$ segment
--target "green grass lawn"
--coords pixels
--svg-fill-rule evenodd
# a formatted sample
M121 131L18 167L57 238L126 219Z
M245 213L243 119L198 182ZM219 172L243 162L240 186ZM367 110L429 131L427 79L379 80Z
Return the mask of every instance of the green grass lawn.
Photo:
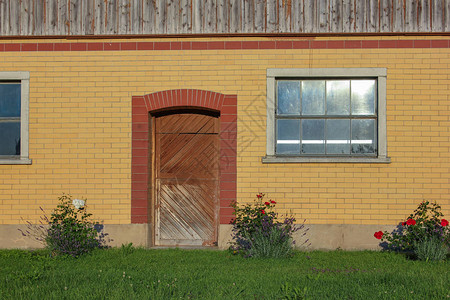
M246 259L231 255L225 251L189 250L172 249L156 250L117 248L118 249L99 250L78 259L60 257L52 258L44 250L34 251L4 250L0 251L0 299L450 299L450 261L435 263L411 260L400 254L381 252L350 252L342 251L320 252L297 252L292 259Z

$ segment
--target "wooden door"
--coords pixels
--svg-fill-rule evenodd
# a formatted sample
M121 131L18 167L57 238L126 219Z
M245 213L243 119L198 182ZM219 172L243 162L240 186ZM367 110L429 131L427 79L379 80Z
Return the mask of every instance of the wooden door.
M219 167L219 153L218 118L206 115L186 113L155 117L155 184L156 188L155 215L155 245L215 245L217 240Z

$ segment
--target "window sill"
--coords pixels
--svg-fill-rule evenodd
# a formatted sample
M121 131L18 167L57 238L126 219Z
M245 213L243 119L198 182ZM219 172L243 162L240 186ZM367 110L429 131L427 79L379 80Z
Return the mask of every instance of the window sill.
M30 165L32 164L32 160L27 158L21 158L19 159L0 159L0 165Z
M387 164L391 162L391 159L388 157L332 157L294 157L270 156L262 157L262 163L383 163Z

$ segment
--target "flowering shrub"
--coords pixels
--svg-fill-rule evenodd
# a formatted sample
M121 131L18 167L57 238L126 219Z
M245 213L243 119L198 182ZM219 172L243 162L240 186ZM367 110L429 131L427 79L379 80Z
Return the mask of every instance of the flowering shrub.
M429 246L433 243L433 247L436 242L441 243L442 246L446 247L450 247L450 230L448 225L448 221L442 218L441 207L436 203L432 203L428 201L422 201L415 211L404 221L400 223L399 228L392 233L379 231L374 234L375 238L379 239L387 244L388 249L400 251L413 251L416 253L418 245L424 245L424 243Z
M272 200L266 201L263 200L265 195L260 193L256 196L257 198L253 204L247 204L240 208L236 203L233 203L235 218L232 223L233 225L233 241L229 249L235 254L239 254L248 257L285 257L292 254L294 242L292 238L293 233L304 228L304 224L299 227L294 225L295 217L285 218L282 222L278 221L277 213L271 210L275 207L276 202ZM302 235L306 235L307 228Z
M59 199L59 203L52 213L50 218L44 215L41 220L39 225L34 225L27 221L27 229L25 232L19 229L22 233L22 235L30 237L44 244L51 251L53 255L68 255L76 257L89 252L97 248L104 248L106 243L105 239L107 235L100 230L101 226L98 222L93 222L89 220L92 214L86 212L85 200L76 199L72 200L72 196L63 194Z
M89 252L97 248L101 248L105 247L105 238L106 234L97 232L95 226L100 225L96 222L93 222L88 219L93 215L86 212L85 200L72 199L70 195L64 195L59 198L60 203L51 215L46 240L47 245L52 252L58 254L65 254L75 257Z

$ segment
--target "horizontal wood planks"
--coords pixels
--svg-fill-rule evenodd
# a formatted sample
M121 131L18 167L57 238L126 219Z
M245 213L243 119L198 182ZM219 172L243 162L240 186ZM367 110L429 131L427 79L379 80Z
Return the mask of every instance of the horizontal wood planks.
M369 33L450 32L450 0L269 0L92 0L0 0L0 36L62 36L95 35L199 34L268 33Z

